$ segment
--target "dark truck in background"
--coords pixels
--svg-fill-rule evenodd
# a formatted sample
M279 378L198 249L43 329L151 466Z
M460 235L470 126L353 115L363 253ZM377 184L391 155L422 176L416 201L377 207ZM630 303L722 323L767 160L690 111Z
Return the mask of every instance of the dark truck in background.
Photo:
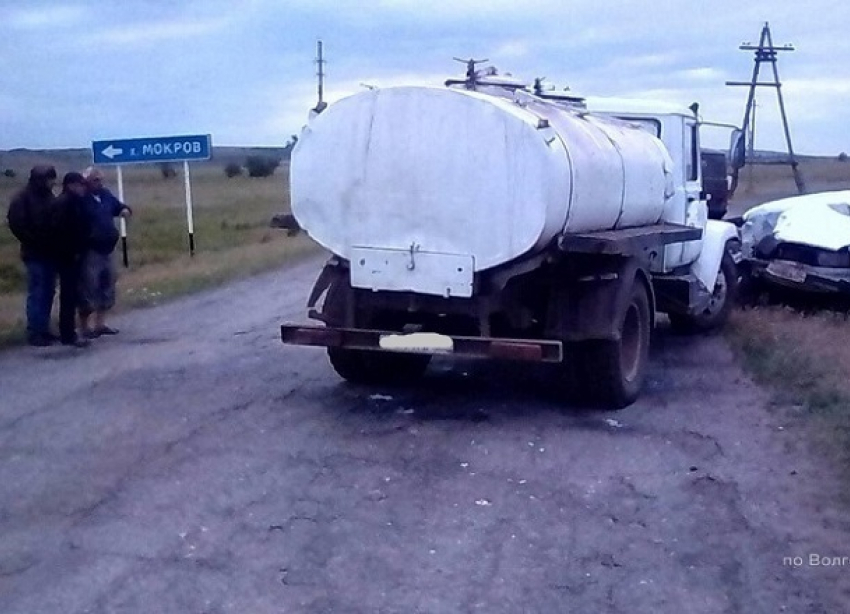
M709 219L719 220L724 218L728 209L728 202L732 195L731 183L726 153L717 151L703 150L701 154L702 176L703 185L702 196L707 202Z

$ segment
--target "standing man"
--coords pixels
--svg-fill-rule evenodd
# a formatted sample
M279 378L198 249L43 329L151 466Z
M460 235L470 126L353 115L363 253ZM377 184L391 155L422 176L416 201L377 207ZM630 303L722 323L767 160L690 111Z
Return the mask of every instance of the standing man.
M60 286L60 308L59 323L60 339L63 344L78 347L86 347L90 342L84 337L78 336L75 329L76 313L78 305L81 265L90 233L85 198L88 192L86 180L80 173L70 172L64 175L62 192L56 199L54 205L54 223L56 231L56 263Z
M129 218L132 214L131 209L117 199L103 184L103 176L99 169L90 166L83 174L87 184L87 193L85 198L88 221L88 239L82 265L80 303L81 334L89 338L117 334L118 330L107 325L105 321L106 313L114 306L116 294L116 273L112 255L119 238L119 233L115 225L115 218L119 216ZM94 323L90 321L94 314Z
M28 183L10 202L7 218L10 230L20 243L20 254L26 268L27 282L27 298L26 302L27 334L29 344L35 346L50 346L55 340L49 328L56 283L55 235L52 216L54 200L53 190L57 176L54 166L39 165L32 168Z

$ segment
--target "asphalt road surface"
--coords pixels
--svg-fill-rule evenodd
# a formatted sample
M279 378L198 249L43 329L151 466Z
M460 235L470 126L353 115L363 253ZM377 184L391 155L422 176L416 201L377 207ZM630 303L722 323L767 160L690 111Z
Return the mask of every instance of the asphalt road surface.
M649 388L638 404L617 413L563 407L547 394L546 379L538 369L507 364L437 362L420 385L400 390L354 387L336 378L320 349L282 346L278 336L282 320L303 320L303 305L321 261L313 260L200 295L114 319L122 334L98 340L87 350L19 348L0 353L0 613L413 613L501 612L582 613L834 613L850 611L850 566L813 564L811 556L850 556L848 516L827 467L806 451L799 427L768 406L768 396L744 377L722 337L678 337L662 329L655 337Z

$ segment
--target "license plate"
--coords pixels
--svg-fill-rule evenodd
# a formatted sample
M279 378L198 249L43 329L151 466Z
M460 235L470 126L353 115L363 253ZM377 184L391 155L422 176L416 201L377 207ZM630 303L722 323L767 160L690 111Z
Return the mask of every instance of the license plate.
M450 337L434 333L411 333L409 334L401 334L385 335L380 338L379 343L380 348L387 350L406 352L435 353L450 353L454 350L453 341Z
M766 269L768 273L776 277L798 283L804 283L806 278L806 273L801 266L794 263L782 262L771 262Z

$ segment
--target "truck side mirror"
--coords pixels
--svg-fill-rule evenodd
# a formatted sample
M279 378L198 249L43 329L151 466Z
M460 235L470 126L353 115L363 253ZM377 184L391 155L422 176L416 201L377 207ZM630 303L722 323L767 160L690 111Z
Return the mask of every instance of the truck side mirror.
M745 165L746 151L746 140L744 132L739 129L732 130L730 141L730 147L728 155L728 159L732 168L736 170L741 168Z

